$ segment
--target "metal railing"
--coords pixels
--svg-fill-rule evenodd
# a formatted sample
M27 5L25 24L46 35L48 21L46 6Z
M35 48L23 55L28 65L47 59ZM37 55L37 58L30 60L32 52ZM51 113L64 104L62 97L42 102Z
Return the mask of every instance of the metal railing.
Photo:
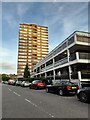
M51 65L46 66L46 70L53 68L53 64L49 64Z
M64 64L68 62L68 58L67 57L65 58L55 62L54 66L56 67L56 66Z
M71 54L69 58L69 61L72 61L76 59L76 54L74 53L75 54Z
M83 53L79 52L79 59L89 59L90 61L90 53Z

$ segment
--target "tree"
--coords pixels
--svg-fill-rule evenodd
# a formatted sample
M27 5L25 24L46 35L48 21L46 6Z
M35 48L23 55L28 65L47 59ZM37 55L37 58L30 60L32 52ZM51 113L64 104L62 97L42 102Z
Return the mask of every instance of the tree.
M2 79L3 81L7 81L11 78L10 77L6 75L8 74L2 74Z
M28 64L27 62L25 69L24 70L24 74L23 78L26 79L30 78L30 73L28 65Z

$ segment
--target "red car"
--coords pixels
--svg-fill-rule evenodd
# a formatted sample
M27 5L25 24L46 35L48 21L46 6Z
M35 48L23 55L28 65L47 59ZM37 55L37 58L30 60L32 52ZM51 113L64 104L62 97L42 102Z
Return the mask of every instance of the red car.
M30 84L29 88L32 89L32 88L35 89L41 89L46 88L46 86L45 82L44 82L40 80L35 80Z

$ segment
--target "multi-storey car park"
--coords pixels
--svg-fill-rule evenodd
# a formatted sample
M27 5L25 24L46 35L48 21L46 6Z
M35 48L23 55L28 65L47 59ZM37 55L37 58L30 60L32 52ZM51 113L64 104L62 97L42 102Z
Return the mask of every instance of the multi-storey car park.
M90 33L86 32L76 31L67 38L60 44L47 55L47 56L34 66L33 73L32 77L44 77L48 79L57 80L57 79L64 80L70 80L74 82L78 81L79 83L84 82L90 82Z

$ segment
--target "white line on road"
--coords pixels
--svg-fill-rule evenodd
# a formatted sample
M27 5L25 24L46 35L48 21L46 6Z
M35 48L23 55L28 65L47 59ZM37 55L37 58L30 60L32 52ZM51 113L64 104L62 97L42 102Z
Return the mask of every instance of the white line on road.
M46 113L53 118L55 117L51 114L47 112L46 111L35 104L33 103L29 100L25 98L25 101L29 102L31 104L41 110Z
M12 90L8 88L10 92L11 90L12 92Z
M20 96L18 93L14 92L12 92L18 96Z
M52 114L48 114L53 118L54 116Z
M30 101L31 100L25 99L26 101L30 103L34 106L36 107L38 106Z
M31 103L31 101L27 99L24 99L28 102Z

